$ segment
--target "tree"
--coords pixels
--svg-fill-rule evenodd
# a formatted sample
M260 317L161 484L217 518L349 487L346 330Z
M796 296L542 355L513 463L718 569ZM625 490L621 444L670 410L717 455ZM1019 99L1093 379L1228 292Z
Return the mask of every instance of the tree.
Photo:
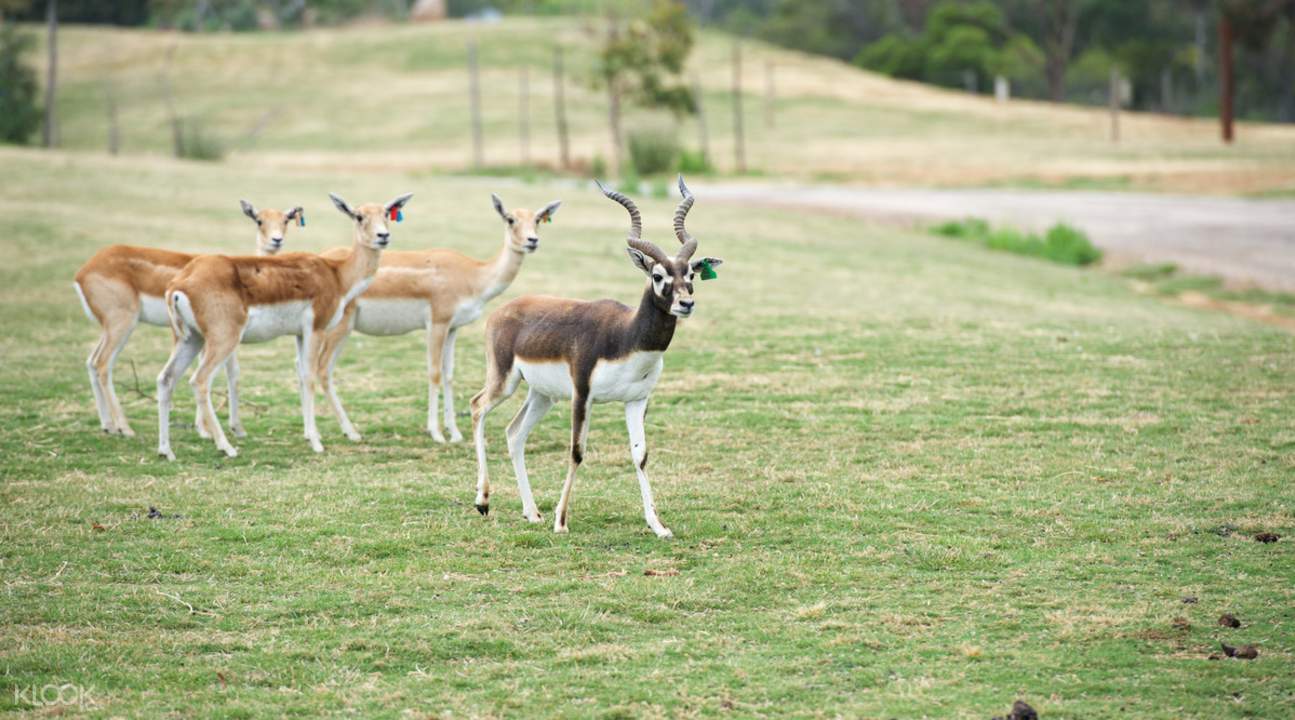
M1065 76L1073 49L1078 20L1078 13L1075 0L1037 0L1037 7L1043 21L1044 33L1044 48L1046 55L1045 69L1050 97L1055 102L1062 102L1065 98Z
M43 145L48 148L57 145L56 91L58 58L57 49L58 13L57 0L48 0L46 11L48 56L46 75L44 118L42 129L42 137Z
M676 0L654 0L646 16L633 18L626 24L614 11L607 16L607 27L598 53L597 82L609 92L609 121L617 171L623 167L624 146L622 128L622 101L628 100L641 106L668 110L677 117L694 113L696 109L695 100L683 76L686 61L694 43L693 28L685 7Z
M38 89L35 71L23 63L23 55L33 47L33 38L29 35L20 33L12 23L0 23L0 141L8 143L26 143L40 123L40 113L36 100Z

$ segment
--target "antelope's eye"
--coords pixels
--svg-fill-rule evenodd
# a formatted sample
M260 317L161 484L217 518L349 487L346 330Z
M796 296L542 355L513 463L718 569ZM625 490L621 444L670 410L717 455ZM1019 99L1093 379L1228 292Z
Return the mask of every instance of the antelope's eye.
M660 282L664 279L661 275L657 274L653 274L653 278L654 282Z
M509 217L508 216L507 221L510 226L515 224L515 220L513 217Z

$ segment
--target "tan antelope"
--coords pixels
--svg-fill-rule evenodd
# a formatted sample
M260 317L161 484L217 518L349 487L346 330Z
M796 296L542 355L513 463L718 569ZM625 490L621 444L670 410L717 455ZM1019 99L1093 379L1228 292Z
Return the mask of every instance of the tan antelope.
M479 473L475 507L484 515L489 511L490 485L487 470L485 423L488 412L514 393L521 379L530 387L523 405L507 427L507 440L526 520L541 522L527 477L524 454L527 435L558 399L573 402L569 469L555 511L554 532L566 532L572 490L578 468L582 461L592 403L624 402L631 454L640 486L646 522L659 538L673 535L658 519L646 471L647 453L644 424L649 398L663 370L663 356L674 335L677 319L690 317L695 309L692 278L699 269L706 280L723 261L712 257L692 259L698 243L685 230L685 220L694 200L680 176L679 185L683 198L674 215L674 231L682 246L673 259L653 243L641 239L641 217L632 200L599 184L604 194L627 208L631 222L627 251L633 264L647 275L647 283L637 309L612 300L582 301L544 296L524 296L501 307L488 318L486 332L487 370L485 388L470 400Z
M450 249L385 252L374 281L360 298L349 306L342 322L322 338L316 371L344 433L350 440L360 439L337 395L333 380L334 366L352 329L367 335L390 336L425 329L427 333L427 356L429 380L427 430L436 442L445 442L438 414L438 395L444 393L444 422L453 443L463 439L456 423L452 385L455 341L458 329L479 319L486 303L506 290L515 278L525 257L539 248L538 225L551 220L561 202L552 202L536 213L523 209L506 210L497 195L491 194L494 207L505 223L503 246L491 260L481 262ZM347 252L343 247L324 252L324 257L340 257Z
M103 432L131 437L134 433L115 393L113 371L117 357L140 322L164 327L169 325L164 299L166 286L196 255L165 250L121 245L113 245L98 252L77 271L74 286L86 315L102 327L101 337L86 361L93 395ZM282 248L288 226L303 216L301 206L284 212L273 209L257 210L245 200L240 200L243 212L257 224L256 255L273 256ZM228 400L229 424L237 436L245 435L238 413L238 391L239 367L236 355L231 354L225 366L229 393Z
M401 195L386 205L366 204L353 209L337 195L329 194L335 206L355 223L353 248L344 258L331 259L308 253L291 253L275 257L198 256L166 286L167 311L175 338L172 354L158 378L159 454L174 460L169 440L169 407L175 382L200 351L203 357L191 380L198 404L200 426L214 439L218 448L231 458L237 455L215 416L210 400L211 376L241 342L261 342L285 335L296 336L298 376L305 435L315 453L323 451L314 417L312 375L316 336L337 325L347 304L366 289L377 269L381 253L391 240L387 220L404 206L412 194Z

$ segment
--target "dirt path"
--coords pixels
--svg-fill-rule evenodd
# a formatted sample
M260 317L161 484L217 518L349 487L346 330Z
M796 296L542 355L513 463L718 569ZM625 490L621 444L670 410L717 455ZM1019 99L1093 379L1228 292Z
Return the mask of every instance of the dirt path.
M699 184L696 192L710 200L828 209L882 219L930 220L973 217L1039 231L1060 220L1086 230L1094 242L1120 261L1172 261L1188 272L1220 276L1233 283L1252 284L1272 290L1295 291L1295 201L1076 191L879 189L746 183Z

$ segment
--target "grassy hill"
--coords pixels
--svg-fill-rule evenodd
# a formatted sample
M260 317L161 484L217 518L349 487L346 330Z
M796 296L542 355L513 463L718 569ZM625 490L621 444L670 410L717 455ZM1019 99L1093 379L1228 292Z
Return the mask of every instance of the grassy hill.
M474 37L481 45L487 164L509 168L521 164L517 120L519 67L530 67L534 162L557 163L550 67L554 44L567 48L573 152L585 165L596 155L609 157L604 96L590 86L591 34L581 20L563 19L511 19L497 24L369 25L286 34L181 34L75 27L64 30L61 107L65 147L101 151L106 145L106 83L119 101L125 153L168 153L171 143L161 79L167 56L174 52L172 74L179 113L201 121L235 150L229 161L245 168L324 169L342 173L395 167L404 171L461 170L471 162L465 44ZM1121 144L1109 142L1106 111L1029 102L1000 105L989 99L879 77L835 61L753 44L747 46L744 82L749 164L754 171L778 177L900 185L1043 185L1153 189L1216 193L1283 193L1295 191L1295 127L1242 125L1236 147L1222 147L1213 121L1124 114ZM729 38L704 32L692 66L703 87L713 155L722 169L732 169ZM762 101L767 65L773 65L777 107L774 127L765 127ZM639 113L628 118L628 126L670 122ZM696 126L690 121L680 129L685 142L695 145Z
M625 214L586 185L350 171L370 163L363 137L399 159L399 83L363 84L381 73L368 59L331 84L316 67L317 87L353 93L375 123L349 123L336 151L302 153L310 117L292 102L313 100L284 79L285 116L264 142L289 169L244 168L252 153L218 165L81 153L0 150L0 213L7 261L0 270L0 569L0 711L39 712L10 690L56 684L92 687L92 716L635 717L992 717L1023 696L1047 718L1284 716L1291 707L1295 578L1291 389L1295 384L1295 340L1271 328L1138 295L1119 279L834 216L698 202L688 223L706 253L726 258L717 281L698 284L699 313L678 332L647 423L656 503L677 539L658 542L644 526L619 407L597 406L567 536L524 523L501 437L519 396L490 417L494 512L483 520L472 507L476 465L470 445L436 446L424 435L425 355L420 337L352 338L338 377L366 441L352 445L322 416L327 454L315 457L302 439L290 341L243 348L244 441L238 459L225 460L189 429L175 429L176 463L154 459L153 381L170 344L166 330L141 326L118 364L117 386L141 436L131 440L100 435L83 364L97 331L82 314L69 284L76 266L112 241L244 253L254 233L235 200L304 205L310 222L287 236L293 249L317 249L346 242L348 227L323 195L333 189L359 202L415 191L393 247L448 245L484 257L503 236L487 193L525 207L560 197L565 203L504 299L538 291L633 301L644 282L623 254ZM567 452L568 414L559 408L535 428L527 458L541 511L551 519ZM481 324L464 330L457 359L460 407L483 380ZM235 93L237 75L208 78L236 104L210 112L233 128L274 96ZM665 241L672 202L644 199L646 236ZM1210 661L1220 642L1258 644L1258 660ZM277 57L298 61L257 36L220 39ZM333 54L323 34L291 39ZM1224 611L1242 618L1238 631L1215 624ZM303 157L323 158L324 171L297 168ZM1252 541L1260 530L1284 535L1275 545ZM189 397L177 392L177 417L188 417Z

